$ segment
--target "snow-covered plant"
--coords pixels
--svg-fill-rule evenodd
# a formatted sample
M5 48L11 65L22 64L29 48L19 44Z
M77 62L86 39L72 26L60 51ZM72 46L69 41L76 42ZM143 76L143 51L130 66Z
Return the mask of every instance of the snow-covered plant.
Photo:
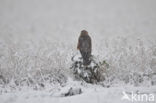
M105 63L107 62L105 61L100 62L96 60L94 56L91 56L91 63L88 65L87 66L83 65L83 60L81 56L77 55L76 55L72 57L72 63L73 61L71 68L72 69L75 76L75 78L84 80L85 81L89 83L96 83L104 80L104 77L100 71L105 68L105 69L109 67L109 64Z

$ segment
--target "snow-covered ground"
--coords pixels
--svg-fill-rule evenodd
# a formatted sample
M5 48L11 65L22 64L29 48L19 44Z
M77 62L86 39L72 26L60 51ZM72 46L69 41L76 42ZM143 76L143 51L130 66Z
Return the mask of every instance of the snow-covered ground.
M31 89L27 87L23 87L20 91L16 91L8 93L5 93L0 96L1 103L44 103L86 103L90 102L88 103L155 103L155 97L151 97L151 95L154 96L156 95L156 87L153 86L149 88L149 87L140 86L142 87L127 86L121 86L108 88L97 85L93 85L84 83L82 83L75 81L70 81L63 87L59 87L57 86L46 88L42 90L31 90ZM68 91L70 87L77 88L81 88L82 92L82 93L77 95L64 97L63 94L68 92ZM128 96L129 99L124 98L124 94L125 92L127 97ZM145 97L141 97L144 93L145 95ZM136 97L135 94L138 94ZM133 93L133 98L132 96Z
M36 102L47 103L51 102L72 103L88 102L92 103L131 103L132 101L122 100L123 94L124 91L130 98L130 94L136 93L140 95L145 94L154 94L155 96L153 103L156 103L156 27L156 0L0 0L0 103L34 103ZM87 30L92 39L93 45L93 55L97 57L100 60L105 60L110 65L108 70L102 70L106 77L106 80L100 83L91 85L74 79L74 75L70 69L72 56L79 53L76 49L78 36L83 29ZM66 93L71 88L81 88L83 93L72 96L63 97L61 93ZM151 103L145 100L140 103ZM135 102L139 103L139 101L133 101Z

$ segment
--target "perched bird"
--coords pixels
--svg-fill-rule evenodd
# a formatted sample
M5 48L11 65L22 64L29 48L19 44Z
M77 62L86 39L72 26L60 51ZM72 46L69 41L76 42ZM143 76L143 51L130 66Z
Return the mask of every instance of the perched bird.
M77 49L81 51L80 52L82 56L83 60L83 64L85 65L89 65L91 61L90 59L91 55L92 48L91 37L89 36L87 31L86 30L82 30L80 35L78 41Z

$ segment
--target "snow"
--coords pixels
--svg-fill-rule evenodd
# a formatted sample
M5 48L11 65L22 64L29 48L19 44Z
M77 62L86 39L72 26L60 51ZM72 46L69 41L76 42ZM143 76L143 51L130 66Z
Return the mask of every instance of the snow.
M50 103L79 103L83 102L96 103L131 103L131 101L121 100L124 91L130 95L131 92L137 92L156 95L156 28L156 11L155 0L79 0L4 0L0 0L0 103ZM75 80L74 75L70 68L72 63L71 61L71 57L80 53L76 49L78 36L81 30L87 29L92 39L93 49L93 54L98 60L96 61L105 61L109 64L109 68L101 71L105 76L105 80L97 84L88 84L80 80ZM61 95L68 92L71 87L75 90L81 89L83 93L65 97ZM156 102L156 96L154 103ZM142 103L147 102L143 101Z
M54 102L59 103L84 103L88 102L93 103L131 103L131 101L127 100L122 100L123 94L122 92L130 93L133 92L138 92L138 90L140 94L143 93L148 93L146 94L153 93L155 96L156 94L156 87L137 87L129 86L105 88L99 85L94 85L83 83L85 84L80 84L80 82L74 81L69 81L67 85L59 90L52 90L48 90L34 91L26 89L27 90L22 89L22 91L15 92L11 93L7 93L0 96L1 103L23 103L35 103L33 102L44 103ZM82 89L82 94L79 94L72 96L65 97L61 95L64 93L68 93L67 92L70 87L72 87L77 88L77 87ZM155 103L155 101L153 101L149 103ZM136 102L134 101L134 103L138 103ZM147 102L142 102L145 103Z

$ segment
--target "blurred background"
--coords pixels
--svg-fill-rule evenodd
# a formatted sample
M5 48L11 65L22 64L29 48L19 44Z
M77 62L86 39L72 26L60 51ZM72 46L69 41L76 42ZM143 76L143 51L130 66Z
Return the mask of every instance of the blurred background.
M0 34L1 38L7 36L11 36L16 39L19 38L25 38L23 39L30 38L42 38L40 39L47 38L52 38L58 41L66 40L71 41L76 41L79 34L82 29L86 29L95 40L102 39L106 37L113 36L121 36L132 37L137 38L138 36L154 39L156 38L156 11L155 13L156 7L156 0L117 0L119 1L113 0L96 0L98 1L90 0L44 0L0 0Z

